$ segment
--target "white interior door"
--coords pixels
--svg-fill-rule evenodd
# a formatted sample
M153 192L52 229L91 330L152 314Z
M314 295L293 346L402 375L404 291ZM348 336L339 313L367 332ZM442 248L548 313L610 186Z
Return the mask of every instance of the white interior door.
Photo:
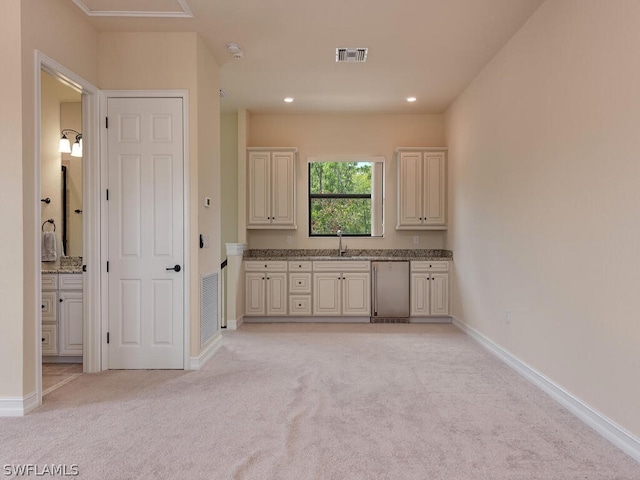
M109 369L180 369L184 367L183 352L184 257L183 172L184 160L182 98L108 98L107 103L108 126L107 135L108 177L108 245Z

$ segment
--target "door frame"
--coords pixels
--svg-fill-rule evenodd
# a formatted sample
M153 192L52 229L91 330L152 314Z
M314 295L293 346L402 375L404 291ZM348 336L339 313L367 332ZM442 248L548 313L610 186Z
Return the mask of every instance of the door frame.
M109 292L106 265L108 258L108 203L106 199L106 192L108 181L107 134L106 122L107 112L107 103L109 98L182 98L183 130L183 232L184 247L183 251L184 279L183 302L183 369L189 369L190 361L190 306L191 286L190 277L191 273L190 252L189 184L190 163L189 158L189 99L188 90L177 89L175 90L100 90L99 95L100 143L100 187L101 233L100 237L101 247L100 271L101 285L101 325L100 334L102 350L102 370L107 370L109 363L107 342L107 335L109 324L108 296Z
M41 72L45 71L82 94L83 170L83 264L87 266L87 272L83 274L83 371L90 373L101 371L99 338L100 312L99 258L100 246L99 190L98 107L98 88L39 50L35 50L34 61L34 192L41 192ZM41 307L42 294L41 243L40 239L41 221L41 202L36 201L34 212L34 224L35 246L34 252L35 278L37 294L32 317L36 320L35 337L36 383L37 404L42 405L42 330Z

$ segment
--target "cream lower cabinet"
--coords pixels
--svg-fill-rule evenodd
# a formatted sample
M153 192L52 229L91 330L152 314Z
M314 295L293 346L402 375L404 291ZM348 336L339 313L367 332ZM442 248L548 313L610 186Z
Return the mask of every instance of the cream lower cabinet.
M82 274L76 273L67 274L63 273L57 274L42 274L42 356L83 356L83 305Z
M287 315L287 262L252 262L245 262L245 316L282 316Z
M366 261L316 261L313 266L313 314L320 316L370 316L371 306L370 262Z
M449 316L449 279L448 272L449 266L448 262L421 262L411 262L411 273L410 292L411 296L410 315L413 317L436 316Z

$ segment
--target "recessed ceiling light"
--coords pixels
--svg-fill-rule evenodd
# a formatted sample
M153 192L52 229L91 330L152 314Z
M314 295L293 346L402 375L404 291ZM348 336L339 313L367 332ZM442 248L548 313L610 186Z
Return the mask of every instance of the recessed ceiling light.
M288 103L292 103L294 100L294 98L292 97L286 97L285 99L284 97L284 102Z
M406 100L408 102L414 102L418 99L415 97L407 97Z

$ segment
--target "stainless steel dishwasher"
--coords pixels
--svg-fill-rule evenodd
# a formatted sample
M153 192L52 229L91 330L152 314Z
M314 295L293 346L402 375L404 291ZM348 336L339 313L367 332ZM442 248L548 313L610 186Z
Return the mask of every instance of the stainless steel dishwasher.
M379 321L385 319L408 319L410 311L409 282L410 282L409 267L409 261L372 261L372 272L373 276L372 285L372 322Z

